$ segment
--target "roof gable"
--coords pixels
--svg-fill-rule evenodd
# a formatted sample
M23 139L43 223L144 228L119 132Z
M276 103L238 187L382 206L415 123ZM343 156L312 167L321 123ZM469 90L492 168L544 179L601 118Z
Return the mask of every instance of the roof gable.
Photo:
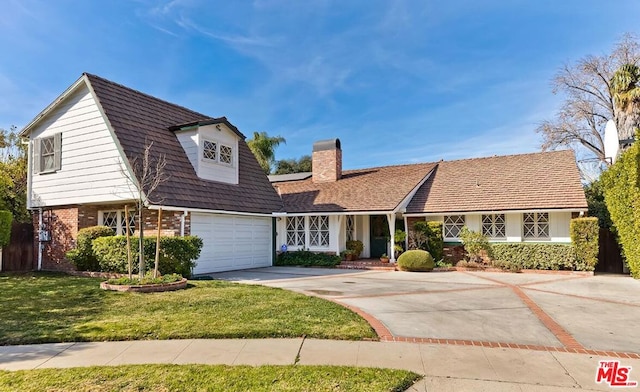
M400 206L407 196L421 183L434 167L433 163L391 166L344 171L341 179L334 182L315 183L309 178L303 180L277 183L273 184L281 195L286 213L341 212L378 211L392 211Z
M271 213L281 208L281 201L243 140L244 136L224 118L214 118L159 99L91 74L85 75L127 159L131 163L135 157L141 156L146 144L153 142L153 153L165 155L167 163L166 169L169 179L158 187L155 198L162 200L161 205L191 208L258 213ZM220 183L199 178L172 129L178 124L201 123L199 122L222 123L228 124L241 137L238 141L239 181L237 185Z

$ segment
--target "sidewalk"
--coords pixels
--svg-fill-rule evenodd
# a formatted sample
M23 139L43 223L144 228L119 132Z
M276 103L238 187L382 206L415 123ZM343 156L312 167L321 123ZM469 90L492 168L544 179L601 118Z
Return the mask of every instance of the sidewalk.
M363 342L305 339L291 339L179 340L76 343L65 343L0 347L0 370L11 370L106 365L161 363L181 364L274 365L340 365L407 369L426 376L411 391L546 391L551 392L583 390L607 391L612 389L607 385L594 383L598 362L607 358L592 355L500 348L395 342ZM640 380L640 359L621 359L622 366L632 366L630 380Z

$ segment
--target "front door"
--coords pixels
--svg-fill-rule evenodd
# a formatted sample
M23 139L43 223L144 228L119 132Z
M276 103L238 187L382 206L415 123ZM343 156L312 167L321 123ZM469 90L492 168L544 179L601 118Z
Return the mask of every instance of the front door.
M386 216L382 215L377 215L375 216L370 216L370 234L371 258L379 258L382 254L387 253L387 245L390 237L389 236L388 222Z

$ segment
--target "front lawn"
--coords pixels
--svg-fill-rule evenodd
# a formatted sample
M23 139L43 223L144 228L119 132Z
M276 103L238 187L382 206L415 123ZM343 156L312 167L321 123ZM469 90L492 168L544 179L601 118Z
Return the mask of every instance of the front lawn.
M332 302L279 289L253 285L245 285L220 281L190 281L189 289L172 292L144 294L104 291L99 288L99 279L74 277L56 274L35 273L23 275L0 275L0 345L55 342L159 339L214 338L265 338L305 336L324 339L358 340L378 338L369 324L356 314Z
M244 391L404 391L420 377L413 372L399 370L326 366L263 366L257 367L239 366L177 365L130 365L126 366L29 370L12 372L0 371L0 391L91 391L95 392L114 391Z

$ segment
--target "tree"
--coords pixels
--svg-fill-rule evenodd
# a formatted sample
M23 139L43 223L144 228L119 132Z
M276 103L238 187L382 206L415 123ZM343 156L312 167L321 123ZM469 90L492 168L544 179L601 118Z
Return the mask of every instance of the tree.
M614 74L611 80L611 89L614 100L615 107L618 113L618 117L617 126L620 140L628 140L632 139L635 132L640 126L640 66L637 64L632 64L628 63L621 66Z
M543 136L542 150L547 150L562 146L573 148L577 153L578 149L585 149L598 160L608 164L605 156L603 143L604 127L608 119L613 119L618 127L618 132L627 132L620 125L624 123L621 117L621 111L616 107L612 93L612 79L615 71L625 64L638 64L640 60L640 45L634 36L627 34L622 39L614 48L610 54L599 56L588 56L571 65L565 65L558 73L553 81L555 93L562 92L566 98L555 118L544 122L535 130Z
M266 174L271 174L271 169L275 162L275 148L282 143L286 143L286 139L280 136L269 137L266 132L254 132L254 137L246 142L260 165Z
M17 222L30 222L31 216L26 207L27 173L27 152L26 145L22 144L16 126L11 126L9 131L0 128L0 209L4 209L10 211Z
M593 181L584 187L585 194L588 206L588 215L592 217L597 217L600 228L611 229L612 225L610 215L605 202L604 191L604 186L602 182L602 177Z
M135 178L131 178L123 169L123 174L127 177L134 186L136 191L139 235L139 278L143 279L145 271L144 248L144 237L143 228L144 224L143 215L143 211L146 205L151 204L160 204L162 200L156 198L155 192L160 185L169 179L169 176L165 173L166 161L165 155L154 156L152 153L153 142L146 142L143 152L141 156L136 156L131 162L132 167ZM157 261L154 270L154 277L157 276ZM126 235L130 235L128 229ZM129 238L126 242L129 243ZM131 271L131 266L128 270Z
M307 172L312 172L312 159L310 155L305 155L298 159L293 158L289 159L277 160L276 165L275 174L287 174Z

